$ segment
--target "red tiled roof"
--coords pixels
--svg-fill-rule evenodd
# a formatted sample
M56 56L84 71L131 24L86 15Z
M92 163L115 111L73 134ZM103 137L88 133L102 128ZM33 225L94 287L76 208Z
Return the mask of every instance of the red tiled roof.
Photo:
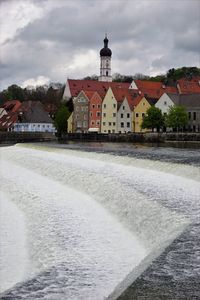
M81 90L88 91L96 91L99 93L102 98L102 96L104 97L109 87L118 87L125 88L129 89L130 83L109 82L96 81L90 80L80 80L68 79L69 89L70 87L71 96L74 97L78 95L78 94Z
M178 80L178 85L179 93L182 94L200 93L200 76L198 76L191 79L191 80L183 78Z
M16 112L19 108L21 106L21 102L18 100L8 100L10 101L6 101L3 106L4 109L8 112Z
M85 95L86 95L89 100L90 101L95 92L96 91L86 91L84 90Z
M149 97L152 98L159 99L162 95L162 94L166 92L169 93L177 93L177 88L172 86L165 86L162 82L158 82L139 80L134 80L135 83L139 90Z
M6 129L10 128L13 124L17 122L18 118L18 113L16 112L9 112L8 114L4 115L0 118L0 128L2 129Z
M112 88L113 93L117 102L119 102L118 104L119 107L124 100L126 98L128 102L129 106L131 110L137 105L144 96L145 95L137 90L131 89L116 88Z

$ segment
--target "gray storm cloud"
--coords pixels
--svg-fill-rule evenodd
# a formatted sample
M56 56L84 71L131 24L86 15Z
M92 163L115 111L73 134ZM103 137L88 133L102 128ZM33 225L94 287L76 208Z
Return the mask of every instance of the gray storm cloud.
M14 0L1 2L1 15L2 29L1 62L2 70L0 76L2 88L14 83L21 84L25 81L43 76L51 81L65 82L67 77L81 78L87 75L99 74L99 51L103 44L104 33L108 32L109 45L113 52L112 65L112 73L118 72L122 74L134 74L139 72L146 74L156 74L167 71L170 67L199 66L200 4L199 0L171 1L160 0L126 1L80 1L60 0L54 1ZM2 18L8 11L9 18Z

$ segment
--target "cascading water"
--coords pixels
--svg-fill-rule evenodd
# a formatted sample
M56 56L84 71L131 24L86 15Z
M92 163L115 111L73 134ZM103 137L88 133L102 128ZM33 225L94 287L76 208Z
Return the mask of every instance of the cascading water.
M2 193L1 198L3 219L0 229L4 236L4 242L1 252L0 262L3 267L0 275L2 298L13 295L22 299L103 299L108 296L112 299L116 299L147 267L192 221L191 214L186 213L188 205L192 205L197 213L199 206L199 199L200 191L199 182L200 178L199 169L194 166L155 162L127 157L52 148L26 145L21 146L17 146L1 148L1 185ZM6 280L7 275L10 269L14 269L12 280ZM8 236L14 237L10 242Z

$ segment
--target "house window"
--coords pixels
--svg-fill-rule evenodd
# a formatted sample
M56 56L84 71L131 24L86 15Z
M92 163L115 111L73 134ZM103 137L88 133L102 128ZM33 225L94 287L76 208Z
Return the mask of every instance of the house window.
M145 106L145 102L143 102L143 106Z
M94 103L92 106L93 110L95 107Z
M103 126L106 126L106 122L103 122Z
M108 71L106 71L106 76L108 76ZM107 64L106 66L108 67Z
M127 128L130 128L130 122L127 122Z
M103 117L106 117L106 113L103 113Z
M95 124L93 120L91 123L93 126Z
M101 113L99 112L97 112L96 115L98 117L100 117Z
M191 119L191 112L188 112L188 117L190 121Z
M113 126L117 125L115 124L117 123L113 122Z
M168 102L164 101L164 105L167 105L167 103Z
M127 113L127 118L130 118L130 113Z
M193 112L193 120L196 120L196 112Z
M113 113L113 117L116 117L116 113Z
M91 113L90 111L90 117L94 116L93 115L92 111Z
M83 123L83 127L85 127L86 129L87 125L87 121L84 121Z
M121 118L123 118L123 114L121 114Z
M82 122L81 121L77 121L77 127L82 127Z
M114 102L113 107L114 108L116 108L116 104Z
M43 128L45 128L45 125L43 123Z
M76 116L76 119L80 118L79 117L78 113Z
M121 128L124 128L124 122L121 122Z
M100 122L98 121L96 121L96 125L100 125Z
M110 121L109 124L110 127L112 125Z
M115 130L112 130L112 133L115 133Z
M106 108L106 104L104 104L104 108Z
M136 117L139 117L139 113L136 113Z
M124 109L122 110L125 110L125 106L121 107Z
M84 120L87 120L87 116L88 115L84 114Z
M97 106L97 108L100 108L101 107L99 103Z
M142 113L142 117L144 118L145 114L146 113Z

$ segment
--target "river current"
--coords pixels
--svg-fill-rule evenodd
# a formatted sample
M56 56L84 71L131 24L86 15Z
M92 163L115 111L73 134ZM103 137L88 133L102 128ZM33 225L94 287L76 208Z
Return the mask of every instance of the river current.
M0 248L0 273L1 299L107 299L115 299L121 295L122 299L198 299L199 293L200 255L199 250L200 184L200 153L196 150L164 148L132 147L127 145L97 144L83 145L79 144L63 145L22 144L13 146L0 148L1 154L1 168L0 231L1 235ZM141 292L141 298L131 298L136 290ZM159 298L158 292L163 294L166 298ZM186 285L192 282L194 283L192 288ZM162 288L156 290L155 285Z

